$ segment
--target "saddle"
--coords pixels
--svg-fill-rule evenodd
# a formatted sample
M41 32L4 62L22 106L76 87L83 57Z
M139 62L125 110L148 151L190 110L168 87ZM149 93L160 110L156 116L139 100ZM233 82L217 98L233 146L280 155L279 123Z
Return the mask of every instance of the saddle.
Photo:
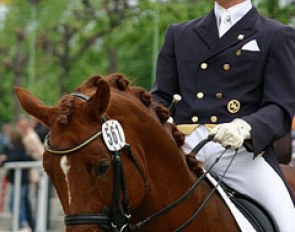
M232 188L226 185L225 183L221 182L219 185L223 190L231 201L235 206L243 215L257 232L279 232L278 226L266 209L260 205L257 201L250 197L244 194L240 193ZM190 169L195 175L200 176L204 172L199 162L196 160L194 155L188 154L186 158L187 163ZM214 185L208 178L204 178L210 186L214 189ZM218 178L210 173L211 178L212 176L218 183ZM220 192L216 190L216 191L222 199Z
M219 184L223 189L229 198L239 210L252 225L254 229L258 232L280 232L276 223L272 218L266 209L260 205L257 201L246 195L240 193L223 183Z

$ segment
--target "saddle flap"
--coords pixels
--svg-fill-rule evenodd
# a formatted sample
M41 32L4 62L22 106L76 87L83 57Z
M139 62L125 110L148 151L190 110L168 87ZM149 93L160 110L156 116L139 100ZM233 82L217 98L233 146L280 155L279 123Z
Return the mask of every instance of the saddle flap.
M273 219L266 209L260 205L257 201L250 197L244 194L238 192L224 183L221 183L220 185L228 197L234 204L238 209L244 216L252 225L256 230L258 232L279 232L278 227Z

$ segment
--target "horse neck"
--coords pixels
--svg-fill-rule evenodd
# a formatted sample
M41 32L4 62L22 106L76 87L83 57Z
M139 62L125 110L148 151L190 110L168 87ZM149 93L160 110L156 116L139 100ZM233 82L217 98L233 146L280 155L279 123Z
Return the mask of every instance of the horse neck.
M147 143L144 148L145 152L145 158L147 169L148 185L143 202L133 214L135 222L142 220L176 201L191 188L197 179L188 168L183 154L176 145L174 141L168 136L163 134L162 140L159 131L154 131L155 134L149 134L153 139L146 138ZM158 219L153 221L146 229L146 231L172 231L171 228L176 228L185 222L192 215L196 212L209 194L212 189L207 183L201 182L199 186L192 193L192 194L177 206L167 213L163 215ZM188 227L186 231L196 231L196 227L200 231L225 231L227 232L238 231L232 216L226 208L220 198L215 195L211 198L209 203L202 212L202 218L206 220L196 220ZM216 226L212 225L208 226L208 221L211 217L215 218ZM225 228L218 228L222 224ZM224 219L227 225L225 226ZM203 229L207 227L210 229Z
M152 185L151 187L151 191L160 194L166 195L168 201L169 196L173 198L182 194L195 182L195 178L191 172L187 167L184 155L179 148L175 145L174 141L167 136L166 142L164 139L153 139L145 150L146 151L145 156L148 169L148 175Z
M196 179L192 173L188 168L186 164L185 157L181 150L177 146L174 140L167 130L165 130L161 124L157 123L154 125L150 122L149 118L146 118L144 123L137 125L137 142L132 145L136 151L142 151L144 155L140 158L144 160L148 185L144 200L140 208L140 213L137 215L145 214L147 215L169 204L178 198L188 190L192 186ZM195 193L192 200L196 202L198 197Z

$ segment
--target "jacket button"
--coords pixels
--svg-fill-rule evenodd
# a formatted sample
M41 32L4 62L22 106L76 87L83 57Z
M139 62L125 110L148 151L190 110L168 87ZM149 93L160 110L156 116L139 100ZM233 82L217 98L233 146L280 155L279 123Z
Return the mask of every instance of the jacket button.
M237 39L241 41L245 39L245 35L243 34L239 34L237 38Z
M230 64L225 64L224 63L223 68L225 71L229 71L231 68Z
M197 98L199 99L203 99L204 97L204 93L202 92L198 92L196 95Z
M192 119L192 122L196 123L200 120L199 119L197 116L193 116L195 117L192 117L191 121Z
M216 99L220 100L221 98L222 100L223 94L221 92L217 92L219 93L216 93Z
M202 63L200 66L200 68L204 70L208 68L208 64L206 63Z
M211 116L211 118L210 119L212 123L216 123L218 121L218 117L216 116Z
M236 56L241 56L242 52L241 49L238 49L236 52Z

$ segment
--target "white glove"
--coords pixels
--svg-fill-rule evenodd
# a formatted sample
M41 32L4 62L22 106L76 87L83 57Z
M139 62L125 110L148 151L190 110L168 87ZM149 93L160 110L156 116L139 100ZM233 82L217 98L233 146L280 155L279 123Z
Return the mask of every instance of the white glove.
M229 123L225 123L218 125L209 132L209 135L214 136L213 141L220 143L222 146L227 147L229 146L232 149L236 149L240 148L243 144L245 139L251 139L251 127L248 123L241 119L236 119Z

